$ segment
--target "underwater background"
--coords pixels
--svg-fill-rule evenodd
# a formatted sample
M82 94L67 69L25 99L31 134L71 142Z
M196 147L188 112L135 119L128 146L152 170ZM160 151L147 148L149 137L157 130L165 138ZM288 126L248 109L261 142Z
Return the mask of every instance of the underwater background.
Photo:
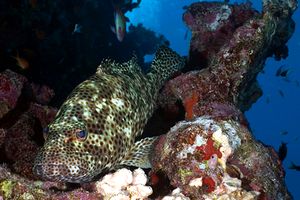
M58 108L74 87L95 72L95 67L105 58L110 58L120 62L127 61L135 53L144 71L148 70L158 46L167 45L184 57L188 55L191 36L191 32L183 22L182 15L189 4L200 1L184 0L141 0L138 6L125 7L127 20L127 31L124 38L118 38L111 29L114 22L114 8L106 3L91 0L84 4L79 1L64 1L28 0L0 1L0 72L9 69L23 75L31 82L51 87L49 88L36 86L38 92L43 91L48 95L40 97L39 102L42 106L49 105ZM287 43L288 49L288 57L279 61L269 57L263 71L258 76L258 80L263 93L261 97L257 100L245 114L250 124L251 130L257 139L277 150L285 142L287 146L287 155L283 162L286 175L285 180L289 191L295 199L300 199L300 192L299 187L300 171L288 168L293 164L300 165L300 137L299 133L300 115L300 71L299 67L300 49L300 32L299 28L300 16L300 11L298 8L292 16L296 23L295 32ZM23 163L13 169L28 178L31 172L25 171ZM15 117L11 115L0 120L1 128L5 128L11 125L8 121ZM251 5L260 12L262 8L261 1L253 0ZM11 162L12 159L6 156L0 155L0 163ZM289 72L284 76L278 76L277 73L280 68ZM42 136L34 140L40 145L42 144ZM41 131L43 123L34 129ZM228 1L232 3L241 3L246 1ZM22 106L17 108L23 110Z
M258 77L259 83L263 91L263 96L259 98L257 102L246 112L246 116L249 121L252 130L256 138L260 140L264 143L278 149L282 142L287 142L288 152L283 164L286 171L286 182L289 190L295 199L300 199L300 192L298 182L300 178L299 171L288 169L292 162L300 164L300 133L299 129L300 119L300 89L299 85L300 77L299 61L300 55L300 30L299 26L300 20L300 11L298 8L292 17L296 23L296 28L293 36L288 42L289 53L287 58L277 61L272 58L268 58L264 69L264 73L260 73ZM186 30L188 30L182 20L181 16L183 7L197 1L182 0L178 1L162 0L143 0L140 6L140 8L131 13L129 16L132 23L141 23L158 33L163 34L170 42L170 46L182 55L187 55L189 47L189 39L185 39ZM276 72L281 65L291 70L287 78L277 77ZM260 11L262 7L261 1L257 0L251 1L254 8ZM246 1L229 1L241 3ZM279 93L282 91L283 95Z

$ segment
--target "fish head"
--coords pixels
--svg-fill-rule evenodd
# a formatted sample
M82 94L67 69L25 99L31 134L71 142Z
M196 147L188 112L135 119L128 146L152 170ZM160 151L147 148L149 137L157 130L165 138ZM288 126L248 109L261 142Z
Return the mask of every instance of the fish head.
M96 142L88 131L84 123L77 121L67 123L63 121L64 122L52 122L44 132L45 138L45 144L38 153L35 160L33 169L34 173L41 177L43 179L55 181L78 183L90 181L98 172L95 171L102 169L97 157L96 148L91 148L91 144Z

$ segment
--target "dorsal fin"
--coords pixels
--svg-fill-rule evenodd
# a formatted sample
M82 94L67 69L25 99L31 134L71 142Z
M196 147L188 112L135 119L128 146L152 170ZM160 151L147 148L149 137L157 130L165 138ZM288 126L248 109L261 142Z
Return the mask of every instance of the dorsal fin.
M97 69L97 74L102 73L100 72L115 73L135 73L141 71L137 61L137 57L134 53L133 56L129 61L121 63L115 62L114 60L108 59L103 60Z
M155 57L151 65L151 70L148 74L149 79L153 81L158 87L161 87L164 82L168 79L177 71L178 71L183 68L185 64L185 60L179 55L176 52L165 46L161 46L157 51L155 55Z

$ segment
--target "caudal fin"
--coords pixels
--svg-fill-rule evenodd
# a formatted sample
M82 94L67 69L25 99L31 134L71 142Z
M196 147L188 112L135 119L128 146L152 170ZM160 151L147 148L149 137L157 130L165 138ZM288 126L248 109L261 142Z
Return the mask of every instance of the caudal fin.
M151 65L151 71L146 75L148 76L150 80L154 81L154 85L155 84L160 88L166 80L170 78L174 73L178 71L184 67L185 62L184 58L183 58L174 51L169 48L165 46L161 46L157 51L155 55L155 57Z

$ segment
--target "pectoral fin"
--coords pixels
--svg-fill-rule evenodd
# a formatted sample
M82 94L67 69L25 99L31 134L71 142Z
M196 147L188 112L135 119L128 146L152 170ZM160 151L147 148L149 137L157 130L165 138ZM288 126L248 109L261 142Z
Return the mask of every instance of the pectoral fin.
M155 142L158 137L152 137L150 138L145 138L141 140L136 142L134 145L130 150L123 161L122 160L121 165L136 166L136 167L145 168L151 168L151 164L149 158L149 156L152 152L153 147L153 143Z

